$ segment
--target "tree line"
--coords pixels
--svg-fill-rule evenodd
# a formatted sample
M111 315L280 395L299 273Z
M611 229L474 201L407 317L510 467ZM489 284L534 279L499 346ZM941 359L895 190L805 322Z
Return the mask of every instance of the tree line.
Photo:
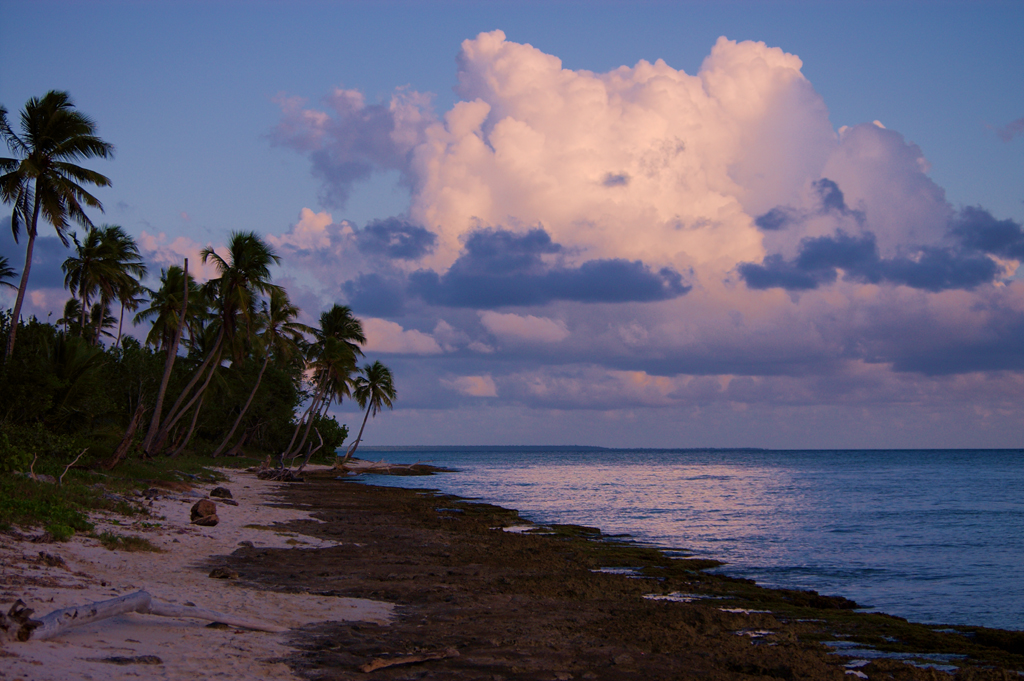
M66 92L53 91L29 100L22 111L17 131L8 121L8 110L0 105L0 134L13 156L0 158L0 200L12 207L11 229L16 242L25 237L25 263L19 279L7 258L0 257L0 284L16 291L14 308L0 313L0 340L4 351L0 375L0 470L25 466L28 454L85 442L103 454L102 467L113 468L134 450L144 457L179 456L186 451L214 456L236 455L243 450L274 455L281 467L289 457L335 451L347 438L347 430L327 414L331 405L352 398L366 411L359 434L345 458L356 450L368 417L393 404L396 394L391 371L379 361L358 366L366 340L361 322L347 306L336 304L321 314L316 328L299 323L300 310L270 275L280 256L255 232L232 232L223 256L210 247L200 252L201 263L212 265L217 275L201 285L189 271L188 260L160 271L158 284L150 289L143 284L149 272L135 240L118 225L93 225L84 209L103 207L87 188L110 186L110 179L78 164L85 159L111 157L114 147L97 136L95 123L77 110ZM50 224L70 252L62 267L69 298L56 324L21 318L40 221ZM123 333L126 311L136 324L150 324L144 343ZM72 221L85 228L81 235L71 229Z

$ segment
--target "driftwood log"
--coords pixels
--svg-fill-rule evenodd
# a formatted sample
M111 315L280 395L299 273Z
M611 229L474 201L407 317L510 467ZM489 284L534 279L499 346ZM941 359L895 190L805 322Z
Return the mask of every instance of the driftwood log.
M15 641L42 640L56 638L68 629L119 615L133 612L172 617L189 617L248 629L278 633L289 630L280 626L196 607L175 605L157 601L145 590L117 598L54 611L36 620L31 617L34 611L19 599L6 614L0 612L0 638Z

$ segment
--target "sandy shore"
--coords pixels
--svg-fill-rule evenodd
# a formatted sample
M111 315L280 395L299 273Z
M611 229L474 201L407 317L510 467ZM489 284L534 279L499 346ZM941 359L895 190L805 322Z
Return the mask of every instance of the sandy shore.
M144 537L161 549L161 553L110 551L93 538L78 536L65 543L36 543L0 533L0 605L6 610L19 597L40 616L57 609L118 597L144 588L159 600L174 604L187 604L294 628L317 622L367 621L385 625L392 616L393 605L379 601L247 588L243 581L210 578L211 557L228 555L247 542L257 549L316 548L339 546L340 542L275 530L274 524L309 519L307 511L273 505L272 496L281 484L257 480L254 474L223 469L229 480L218 484L230 489L237 506L218 503L219 525L203 528L190 524L190 507L217 485L197 485L191 493L162 492L152 501L151 516L132 521L120 516L93 515L96 531ZM289 635L210 627L200 620L167 618L133 613L73 629L56 640L5 644L0 650L0 679L50 680L87 679L295 679L287 665L277 660L295 651L287 646ZM137 658L135 663L124 664L124 658Z
M235 471L224 471L238 506L219 504L220 525L208 529L189 524L189 512L197 496L163 493L153 504L153 515L128 527L120 517L96 518L97 530L144 536L165 550L159 554L111 552L89 537L61 544L32 542L0 534L0 605L22 598L39 613L145 589L161 600L227 612L292 628L282 635L204 626L206 622L133 614L76 629L54 641L11 643L0 649L0 679L309 679L317 681L433 679L437 680L643 681L864 678L897 681L1005 681L1024 672L1024 632L927 626L876 613L854 612L852 601L810 592L764 589L748 581L706 572L715 561L670 557L655 549L601 536L597 529L574 526L527 526L515 511L423 491L368 486L325 470L305 475L305 482L281 485ZM238 579L211 579L212 566L237 573ZM196 487L200 497L213 486Z

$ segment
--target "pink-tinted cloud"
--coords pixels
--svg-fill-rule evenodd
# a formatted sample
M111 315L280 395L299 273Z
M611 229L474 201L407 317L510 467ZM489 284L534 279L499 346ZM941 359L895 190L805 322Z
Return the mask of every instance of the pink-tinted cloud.
M904 420L922 424L976 404L995 417L970 416L979 427L1024 418L1013 402L1022 395L1024 289L1014 277L1024 253L1023 226L978 207L954 207L930 176L925 151L878 121L833 130L826 104L805 77L799 57L761 43L718 40L696 75L645 60L604 73L566 69L558 58L493 31L463 42L457 61L459 103L435 117L420 96L402 92L388 104L368 104L357 92L336 90L320 108L285 100L277 139L307 155L327 194L344 195L359 178L379 170L399 170L412 193L407 214L360 228L308 210L279 242L324 290L404 329L430 329L440 351L405 367L412 385L404 394L415 409L461 408L459 400L482 391L512 409L600 410L626 419L626 410L670 410L686 420L709 408L724 425L746 409L754 421L769 423L773 407L789 414L817 412L820 423L843 423L849 434L856 430L855 410L898 404ZM488 378L492 383L453 382L455 378Z

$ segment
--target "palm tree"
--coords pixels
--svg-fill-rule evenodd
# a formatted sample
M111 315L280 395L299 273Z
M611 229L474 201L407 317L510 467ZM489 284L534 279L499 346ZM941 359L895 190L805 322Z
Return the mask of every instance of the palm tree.
M69 334L73 331L75 335L81 335L80 331L81 303L77 298L72 297L68 299L64 307L63 316L57 320L57 325L63 325L65 335Z
M115 334L105 329L111 329L116 325L117 319L110 312L110 308L106 301L102 300L93 304L89 312L89 323L83 336L91 345L99 345L100 337L105 336L108 338L113 338Z
M295 321L300 312L299 308L292 304L284 290L276 287L270 293L269 303L265 301L260 318L263 328L263 334L257 339L264 355L264 359L252 391L227 435L211 456L219 456L224 450L240 425L258 390L265 372L272 356L276 356L282 361L287 362L299 353L306 333L314 333L312 328Z
M17 286L10 282L9 279L13 279L15 273L12 267L10 267L8 258L0 255L0 286L6 287L16 291Z
M110 186L110 178L74 164L81 159L113 156L113 146L96 136L96 123L76 109L67 92L49 91L42 99L30 98L20 116L20 135L8 124L6 108L0 107L0 135L16 158L0 158L0 200L14 205L11 226L16 242L23 224L28 235L25 263L12 316L12 326L5 353L5 360L13 355L17 326L27 288L40 213L54 227L64 244L68 245L66 233L71 219L85 226L92 225L82 205L103 210L100 201L85 190L83 185Z
M279 456L279 465L283 466L283 459L295 451L301 451L317 414L326 413L332 401L350 395L351 376L356 370L356 359L363 354L360 346L366 342L361 322L352 313L351 307L335 304L331 309L321 313L320 328L314 332L315 341L310 348L308 360L313 372L314 395L310 405L299 420L288 446ZM303 425L307 426L304 434L297 447L292 448Z
M110 284L113 296L120 304L121 308L118 323L116 347L120 346L125 308L132 310L137 309L142 300L137 296L144 290L141 285L141 280L145 278L148 271L135 240L118 225L104 225L102 240L105 255L114 270L115 276Z
M149 300L149 306L139 311L134 318L134 324L148 322L152 324L145 343L167 352L173 343L174 336L181 323L185 291L185 273L180 266L172 266L167 269L162 269L160 275L160 286L155 289L143 289ZM191 337L197 334L206 311L200 287L192 276L187 275L188 297L189 303L185 312L184 329Z
M236 360L240 361L243 356L238 332L240 326L251 332L257 298L261 294L269 295L274 286L270 281L270 267L279 262L279 258L267 244L254 232L234 232L229 236L228 259L223 258L209 247L201 252L203 262L212 261L220 276L207 282L205 288L211 300L215 301L218 311L218 333L212 348L169 412L167 417L150 445L150 454L160 450L171 428L197 401L208 386L213 373L219 365L222 351L225 344L232 350ZM202 376L209 374L197 391L189 398L190 393Z
M105 306L115 299L121 302L121 322L126 304L135 304L134 293L140 289L140 279L146 275L147 270L135 240L118 225L104 225L98 228L89 228L83 241L79 241L77 235L72 235L76 251L62 263L62 269L65 273L65 284L73 294L77 294L81 300L83 314L82 332L86 333L85 311L90 309L90 298L98 291ZM118 342L120 339L120 327L119 323Z
M199 289L188 273L188 261L186 257L183 270L174 266L161 272L161 287L156 291L150 290L151 306L136 315L135 321L146 320L156 317L146 343L164 347L167 355L161 381L148 430L141 449L148 454L153 439L157 435L161 419L164 399L183 330L188 323L189 306L188 301L193 288ZM176 291L181 291L181 298L177 297ZM154 342L155 337L160 342Z
M367 364L362 368L360 376L355 379L353 394L360 407L366 407L366 413L357 437L344 457L343 464L349 460L356 450L361 440L366 423L370 415L376 416L385 406L393 410L393 400L397 398L390 369L377 360L372 364Z

